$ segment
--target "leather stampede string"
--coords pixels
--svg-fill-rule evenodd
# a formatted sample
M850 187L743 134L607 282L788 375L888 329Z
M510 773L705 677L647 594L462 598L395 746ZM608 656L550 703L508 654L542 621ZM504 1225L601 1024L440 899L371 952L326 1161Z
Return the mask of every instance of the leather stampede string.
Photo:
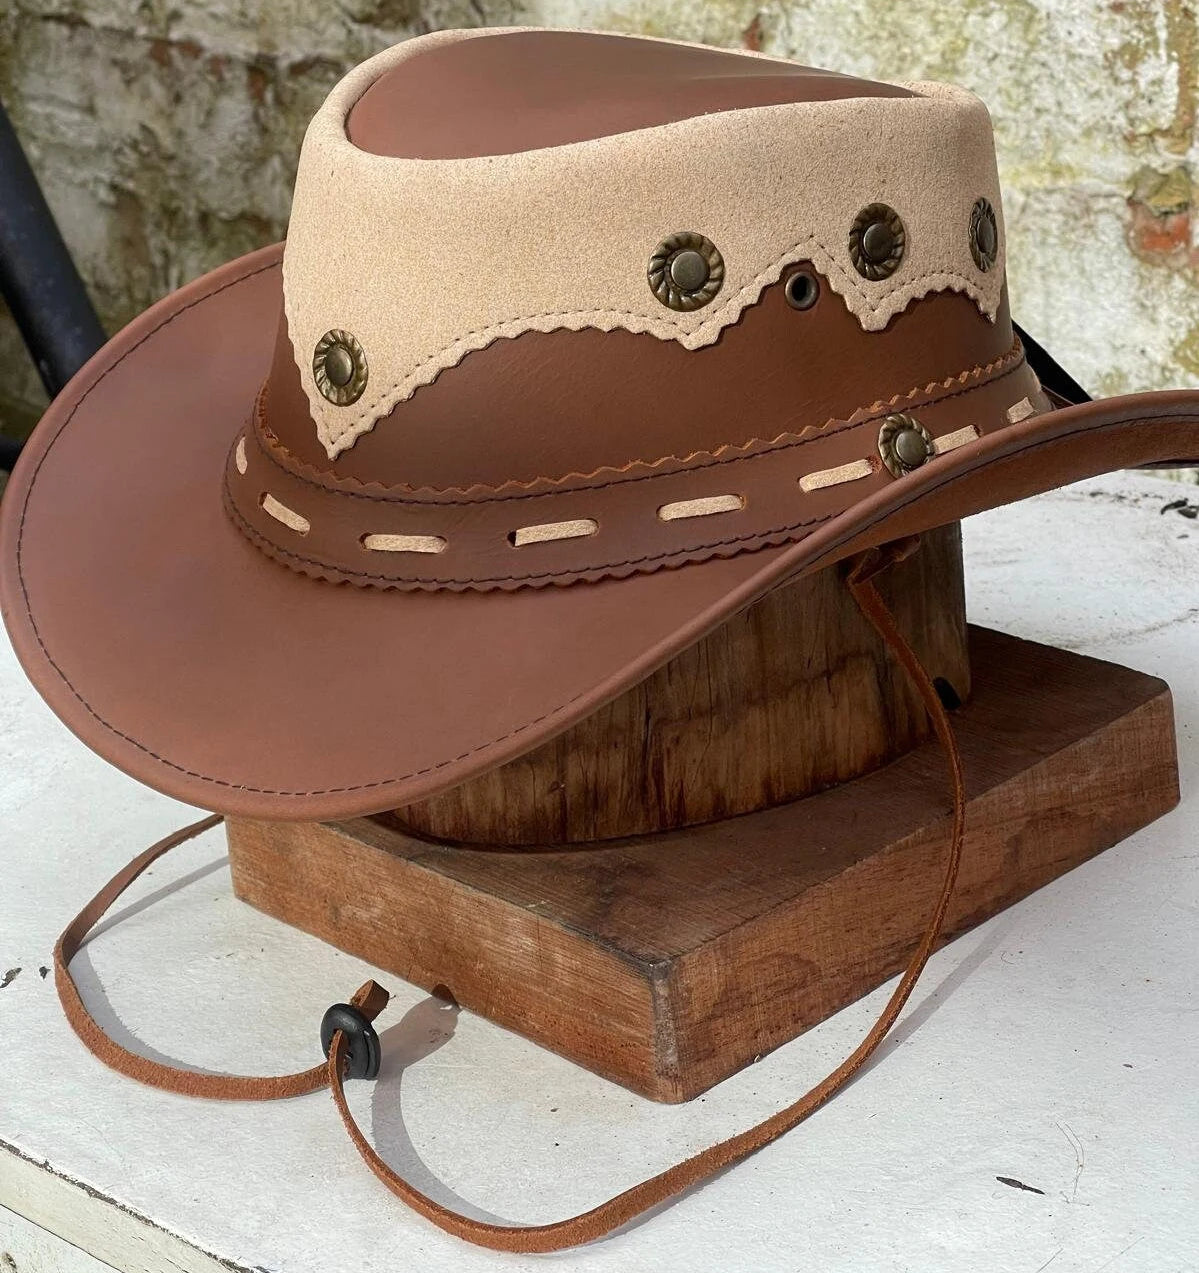
M964 835L965 795L960 755L949 719L936 688L875 587L875 576L916 548L918 541L911 538L881 550L873 548L852 561L845 583L859 608L897 658L920 697L945 754L952 788L953 814L942 887L920 942L880 1015L857 1047L836 1069L795 1102L756 1125L706 1149L581 1214L553 1222L525 1226L490 1223L446 1208L395 1173L369 1144L349 1108L343 1087L347 1072L372 1077L378 1066L363 1063L362 1050L379 1046L371 1024L387 1004L389 994L372 980L364 984L346 1005L336 1005L326 1016L321 1035L329 1034L326 1060L302 1072L274 1077L229 1076L191 1071L146 1058L121 1046L100 1027L84 1003L68 966L104 913L144 871L167 852L223 821L216 814L167 836L128 864L87 904L59 938L54 951L55 982L68 1021L88 1049L108 1066L145 1084L181 1094L228 1100L268 1100L304 1094L328 1085L350 1139L369 1168L392 1193L449 1234L487 1248L521 1253L556 1251L596 1240L754 1153L806 1119L841 1089L875 1052L902 1010L940 937L959 868Z

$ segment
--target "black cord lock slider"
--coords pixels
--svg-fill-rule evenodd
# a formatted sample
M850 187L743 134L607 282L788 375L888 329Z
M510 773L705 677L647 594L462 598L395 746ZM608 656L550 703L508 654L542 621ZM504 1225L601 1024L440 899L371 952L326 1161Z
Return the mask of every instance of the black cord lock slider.
M329 1056L335 1034L341 1032L345 1037L348 1045L346 1078L375 1079L379 1073L381 1057L381 1047L378 1035L368 1018L357 1008L349 1004L338 1003L331 1006L324 1014L320 1028L321 1047L325 1057Z

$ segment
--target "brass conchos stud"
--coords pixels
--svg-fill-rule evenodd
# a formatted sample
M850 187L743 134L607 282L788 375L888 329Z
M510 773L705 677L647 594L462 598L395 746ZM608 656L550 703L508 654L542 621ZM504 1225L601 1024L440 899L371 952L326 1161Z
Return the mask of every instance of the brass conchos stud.
M316 344L312 365L314 379L318 390L325 398L336 405L344 406L355 402L364 391L368 378L367 360L362 346L354 335L344 330L333 329L325 333Z
M894 477L899 477L920 467L935 454L934 442L927 430L911 415L897 413L886 416L879 432L878 449L884 465Z
M998 228L994 210L988 199L981 197L974 203L971 213L969 238L971 253L978 269L983 272L989 271L995 263L998 249Z
M861 209L852 223L849 236L849 250L852 263L859 274L872 282L888 277L899 267L904 253L906 237L903 221L893 208L883 203L872 203Z
M647 276L651 290L662 304L676 311L692 311L707 305L720 291L725 275L723 258L714 244L702 234L682 230L662 241L649 258Z

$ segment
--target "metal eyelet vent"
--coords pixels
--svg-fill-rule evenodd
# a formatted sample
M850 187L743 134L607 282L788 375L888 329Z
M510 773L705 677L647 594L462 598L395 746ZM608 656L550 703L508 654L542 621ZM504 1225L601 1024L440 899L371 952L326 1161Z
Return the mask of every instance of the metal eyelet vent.
M815 276L802 270L794 273L784 283L784 296L788 305L797 310L804 311L811 308L817 301L820 291L819 283Z

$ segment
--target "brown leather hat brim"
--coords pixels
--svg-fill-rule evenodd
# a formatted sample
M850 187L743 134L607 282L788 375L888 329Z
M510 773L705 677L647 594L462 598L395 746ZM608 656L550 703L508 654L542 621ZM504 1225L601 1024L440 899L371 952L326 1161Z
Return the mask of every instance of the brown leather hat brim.
M235 431L243 427L271 358L280 299L278 247L240 259L168 296L110 342L51 405L11 479L0 511L0 604L20 662L53 709L86 744L134 777L172 796L216 811L267 818L326 819L382 810L422 799L523 753L595 710L782 580L828 565L852 552L1103 471L1199 453L1199 391L1144 394L1068 408L1032 418L946 456L880 491L796 544L622 580L503 593L378 591L315 581L268 560L230 523L222 506L219 477Z

